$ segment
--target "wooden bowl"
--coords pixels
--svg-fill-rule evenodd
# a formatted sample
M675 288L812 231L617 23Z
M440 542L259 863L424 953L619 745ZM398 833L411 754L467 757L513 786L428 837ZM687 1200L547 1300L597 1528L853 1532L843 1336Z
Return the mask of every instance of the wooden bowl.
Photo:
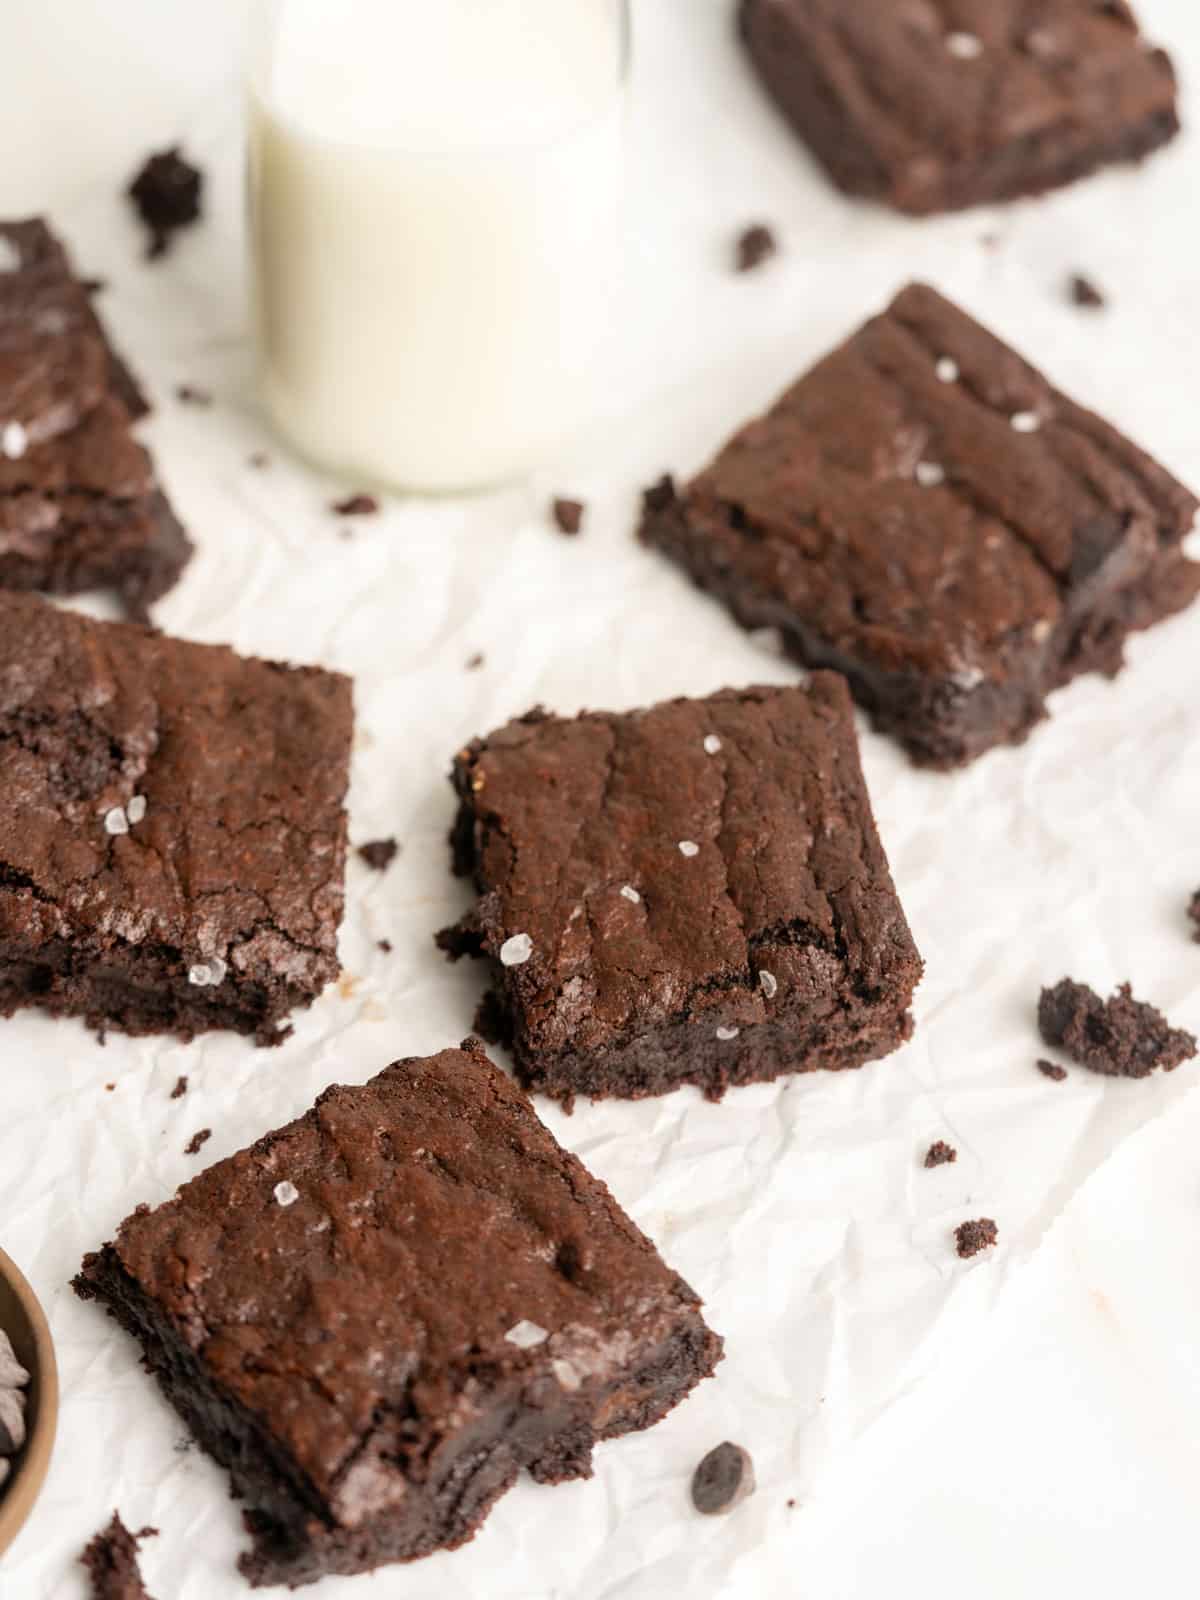
M8 1548L30 1515L47 1474L56 1432L59 1400L57 1365L48 1324L31 1287L11 1259L0 1249L0 1327L9 1335L17 1358L30 1374L26 1414L27 1434L26 1444L12 1461L12 1471L0 1491L0 1556Z

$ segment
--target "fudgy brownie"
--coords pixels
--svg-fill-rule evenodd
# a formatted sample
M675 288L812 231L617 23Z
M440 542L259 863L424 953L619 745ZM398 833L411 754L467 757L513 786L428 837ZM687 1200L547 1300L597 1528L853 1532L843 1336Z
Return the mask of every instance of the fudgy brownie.
M157 1210L138 1208L109 1245L86 1259L75 1287L84 1297L97 1296L144 1346L148 1365L206 1449L230 1470L256 1544L241 1564L252 1583L303 1583L330 1573L353 1573L465 1543L524 1466L542 1483L588 1476L595 1442L653 1424L715 1367L722 1343L702 1321L698 1299L576 1158L561 1149L522 1094L469 1039L460 1050L395 1063L363 1087L328 1089L304 1117L203 1173Z
M345 796L353 717L350 681L338 674L238 657L231 649L184 643L135 625L97 623L31 596L0 593L0 1016L26 1005L83 1016L92 1027L190 1035L209 1028L231 1028L276 1043L288 1012L311 1001L336 974L346 848Z
M854 1067L893 1051L912 1031L908 1007L922 967L892 883L863 782L849 692L839 675L818 673L808 688L727 690L704 700L678 700L630 714L587 713L568 721L536 711L460 751L451 776L461 803L452 841L456 871L472 877L480 898L460 924L437 937L449 954L489 957L495 987L479 1018L513 1049L521 1082L569 1103L575 1095L639 1097L691 1082L716 1099L729 1086L812 1069Z
M64 248L41 220L0 224L0 587L71 594L105 586L117 590L131 616L144 619L148 607L174 584L191 555L191 545L157 483L150 457L132 436L131 424L149 409L135 381L108 342L83 283L75 276Z
M1073 403L1010 349L929 287L914 285L791 388L767 414L738 433L710 466L680 492L669 478L648 492L641 536L680 564L746 627L777 626L790 652L805 663L842 670L879 729L897 736L918 763L945 768L969 761L996 744L1021 741L1044 714L1047 694L1085 671L1118 672L1126 636L1187 606L1200 588L1200 567L1181 552L1199 503L1192 494L1103 420Z
M920 215L1032 195L1075 181L1110 163L1138 161L1179 132L1175 75L1168 55L1148 47L1126 0L912 0L741 0L741 30L750 55L769 92L839 188Z

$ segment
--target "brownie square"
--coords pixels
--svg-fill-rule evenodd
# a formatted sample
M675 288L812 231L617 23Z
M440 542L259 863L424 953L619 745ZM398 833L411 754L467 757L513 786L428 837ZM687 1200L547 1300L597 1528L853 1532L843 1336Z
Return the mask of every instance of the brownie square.
M97 588L116 589L131 617L144 620L149 606L174 584L191 555L191 545L159 487L148 453L134 440L130 424L149 410L136 382L112 348L63 247L41 220L0 224L0 587L74 594Z
M1137 161L1172 139L1179 130L1175 75L1168 55L1148 47L1125 0L900 0L741 0L741 32L752 60L769 92L839 188L914 214L929 214L1041 193L1079 179L1110 163Z
M239 657L231 649L185 643L135 625L97 623L31 596L0 593L0 1016L24 1006L84 1017L92 1028L181 1035L225 1027L278 1043L287 1013L309 1002L338 974L337 932L342 913L346 836L345 796L353 719L351 682L338 674Z
M680 492L668 479L647 494L641 534L726 604L743 627L775 626L800 662L842 670L878 728L899 738L917 763L945 769L966 762L999 743L1020 741L1045 714L1047 694L1085 671L1118 672L1126 637L1189 605L1200 588L1200 568L1180 548L1198 507L1194 496L1102 419L1076 405L1005 345L931 289L916 284L798 382L767 414L738 433L708 468Z
M568 721L536 711L460 751L451 775L461 803L453 840L456 870L472 877L479 897L473 911L438 939L449 954L487 956L494 986L479 1021L512 1048L521 1082L570 1104L575 1095L642 1097L691 1083L718 1099L728 1086L814 1069L855 1067L893 1051L912 1032L908 1007L922 967L892 883L864 786L848 690L840 676L817 673L808 688L727 690L704 700L678 700L630 714L587 713Z
M255 1543L240 1565L252 1584L301 1584L331 1573L351 1574L465 1543L523 1467L545 1484L590 1475L593 1444L655 1422L716 1366L722 1342L705 1327L696 1295L663 1261L598 1180L558 1145L522 1094L469 1039L461 1049L395 1063L363 1087L329 1088L305 1116L201 1174L155 1211L140 1207L101 1251L86 1258L75 1286L81 1296L98 1297L144 1346L147 1364L202 1444L231 1474Z

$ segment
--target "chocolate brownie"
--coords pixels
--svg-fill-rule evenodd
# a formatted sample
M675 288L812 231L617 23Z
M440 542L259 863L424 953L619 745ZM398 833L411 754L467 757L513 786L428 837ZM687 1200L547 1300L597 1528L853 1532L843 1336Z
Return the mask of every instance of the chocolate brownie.
M1148 47L1125 0L885 0L741 0L741 32L750 55L768 91L840 189L915 214L929 214L1042 193L1088 175L1111 163L1139 161L1179 132L1175 75L1166 53Z
M1192 494L1103 420L1073 403L1005 345L930 288L914 285L791 388L765 416L741 430L708 468L680 492L669 479L648 492L642 534L722 600L744 627L778 626L791 653L806 664L839 668L880 730L896 735L919 764L947 768L969 761L996 744L1021 741L1046 713L1046 695L1084 671L1118 672L1127 635L1186 607L1200 589L1200 567L1181 552L1199 503Z
M909 1004L922 967L889 875L862 776L849 694L839 675L815 673L809 688L727 690L704 700L678 700L630 714L587 713L568 721L536 711L460 751L451 777L461 802L453 842L456 870L473 878L479 898L464 920L438 937L448 954L487 956L495 987L482 1015L514 1052L520 1081L569 1104L575 1095L641 1097L691 1082L716 1099L730 1086L813 1069L855 1067L895 1050L911 1033Z
M75 276L65 250L42 221L0 224L0 587L72 594L103 587L116 589L133 617L143 619L149 606L173 585L191 555L191 545L158 485L149 456L133 437L130 425L149 409L136 383L108 342L83 283Z
M98 623L30 596L0 592L0 1016L27 1005L137 1034L231 1028L277 1043L285 1017L336 977L346 846L345 795L353 718L350 682L337 674L238 657L231 649L184 643L135 625Z
M183 157L177 145L148 157L129 185L128 194L150 235L146 258L153 260L165 255L177 231L197 221L201 217L204 182L203 173Z
M250 1582L300 1584L330 1573L351 1574L465 1543L524 1466L544 1484L589 1475L595 1442L653 1424L715 1368L722 1344L701 1319L699 1301L579 1161L561 1149L520 1092L469 1039L460 1050L397 1062L362 1087L329 1088L305 1116L201 1174L155 1211L138 1208L113 1242L86 1259L75 1286L84 1297L98 1296L144 1347L148 1365L204 1447L229 1469L255 1542L241 1565Z
M138 1546L143 1540L156 1534L157 1529L145 1528L135 1535L128 1530L118 1513L114 1512L111 1522L88 1543L80 1559L88 1573L91 1600L153 1600L142 1581L138 1559Z
M1038 1010L1039 1031L1046 1044L1064 1050L1075 1062L1103 1075L1143 1078L1159 1067L1169 1072L1197 1054L1197 1038L1184 1030L1171 1028L1161 1013L1152 1006L1133 999L1129 984L1122 985L1106 1002L1089 987L1064 978L1055 987L1043 989Z

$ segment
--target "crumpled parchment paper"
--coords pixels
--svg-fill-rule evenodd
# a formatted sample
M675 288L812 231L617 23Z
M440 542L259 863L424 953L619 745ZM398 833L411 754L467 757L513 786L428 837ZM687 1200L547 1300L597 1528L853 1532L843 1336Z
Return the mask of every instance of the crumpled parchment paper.
M158 1600L221 1600L241 1594L239 1509L139 1367L133 1343L66 1287L80 1259L132 1209L306 1108L329 1081L362 1081L397 1055L432 1052L468 1032L482 974L444 965L429 937L466 903L447 869L448 759L459 742L540 701L567 712L794 676L767 639L749 638L630 537L638 490L667 467L685 471L911 276L934 280L1191 481L1198 482L1195 145L1189 137L1138 174L1112 174L1045 203L915 225L845 201L831 192L764 102L738 55L727 0L639 0L632 138L630 292L592 430L531 483L468 501L389 500L382 516L340 524L326 504L344 489L291 463L256 419L242 315L236 30L240 2L165 8L135 0L102 14L82 0L51 0L10 20L5 59L23 64L0 100L0 212L48 211L84 268L112 281L101 308L159 403L146 434L200 555L158 617L171 632L339 667L359 680L351 829L355 843L395 833L404 852L384 877L351 863L343 977L275 1053L216 1036L192 1044L108 1039L28 1014L0 1025L0 1238L43 1296L58 1343L65 1397L53 1471L31 1522L0 1567L2 1600L80 1600L82 1545L118 1505L130 1526L159 1525L142 1563ZM663 1596L995 1595L1189 1593L1200 1409L1196 1362L1197 1066L1138 1083L1039 1077L1033 1012L1039 987L1069 972L1103 990L1126 978L1180 1024L1200 1029L1200 960L1183 913L1200 876L1199 614L1138 639L1118 683L1079 682L1029 743L949 778L915 773L887 741L864 733L864 764L898 886L928 967L910 1046L864 1071L736 1092L714 1107L687 1090L660 1101L540 1110L702 1293L729 1352L718 1376L652 1432L599 1448L593 1481L556 1489L519 1484L467 1549L365 1579L328 1581L322 1595L486 1600L646 1600ZM117 191L139 157L181 134L211 171L211 217L152 268ZM753 1451L760 1489L731 1519L699 1519L688 1506L687 1479L700 1454L726 1436ZM1142 0L1147 27L1200 73L1200 19L1186 0ZM747 278L729 270L735 234L761 219L779 232L782 256ZM954 1257L952 1227L978 1214L998 1220L1000 1249L969 1264ZM588 500L587 532L569 541L550 529L545 504L557 492ZM1064 282L1080 270L1112 296L1103 314L1069 307ZM940 1136L959 1147L958 1164L925 1173L923 1151ZM178 382L213 390L211 409L179 405ZM182 1152L201 1127L214 1132L199 1158Z

